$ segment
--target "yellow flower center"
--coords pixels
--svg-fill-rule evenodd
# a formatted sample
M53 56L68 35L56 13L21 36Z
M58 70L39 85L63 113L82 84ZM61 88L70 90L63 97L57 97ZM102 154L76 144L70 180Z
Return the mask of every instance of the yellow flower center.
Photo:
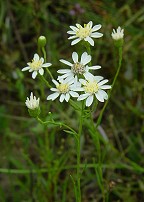
M60 85L56 86L60 93L62 93L66 94L69 90L69 85L67 84L58 84Z
M89 81L85 84L84 88L86 93L92 93L90 94L96 93L99 89L99 87L96 81L90 82L92 81Z
M85 71L84 65L83 65L78 62L74 64L71 68L71 69L74 74L83 74Z
M32 60L32 61L29 66L30 66L31 69L36 70L40 69L42 64L41 60L35 61L37 60Z
M90 36L91 32L91 30L90 25L89 27L86 23L84 26L85 27L80 27L78 31L76 32L76 36L82 39L87 38L85 37Z

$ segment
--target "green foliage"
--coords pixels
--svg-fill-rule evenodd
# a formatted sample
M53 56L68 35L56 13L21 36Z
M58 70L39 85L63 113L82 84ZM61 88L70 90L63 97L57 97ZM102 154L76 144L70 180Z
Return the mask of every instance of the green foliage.
M17 1L19 0L4 1L0 1L0 29L1 33L0 48L0 89L1 93L0 102L0 150L1 154L0 167L0 201L23 202L48 202L70 202L75 201L76 158L75 143L74 138L75 134L69 130L63 130L63 127L55 127L51 124L48 126L42 126L33 119L28 117L28 113L24 103L27 96L32 89L40 95L43 104L41 118L47 116L47 121L51 118L49 112L52 112L54 120L63 121L78 131L78 122L77 115L79 114L80 104L72 101L68 104L61 104L55 100L52 104L45 100L49 92L47 88L43 88L43 82L38 79L32 80L30 74L21 72L21 70L37 51L37 38L42 35L46 37L47 43L47 60L53 64L50 69L56 79L54 74L60 67L59 59L64 58L70 59L72 51L75 51L75 47L70 48L70 41L68 41L66 32L69 30L69 25L74 25L78 22L82 24L86 23L92 20L94 24L102 24L102 28L103 38L96 41L92 54L94 64L100 64L103 68L102 76L103 75L112 81L117 69L117 58L111 35L112 29L121 26L125 31L122 68L102 122L96 134L100 136L102 165L101 169L97 166L96 161L99 157L96 151L97 142L95 134L93 132L93 128L89 122L85 121L81 141L81 167L83 170L81 177L82 201L102 201L103 194L105 197L105 201L120 201L135 202L144 201L144 167L143 169L144 161L143 155L144 151L144 92L144 69L143 50L144 46L143 41L144 31L143 27L144 19L144 8L142 2L133 0L121 1L106 0L90 1L77 0L72 1L64 0L59 1L45 0L41 1L27 0ZM95 123L103 105L99 104L94 115ZM89 111L85 111L83 115L89 118ZM79 43L76 49L80 49ZM103 178L100 176L103 171ZM98 70L99 75L102 70Z

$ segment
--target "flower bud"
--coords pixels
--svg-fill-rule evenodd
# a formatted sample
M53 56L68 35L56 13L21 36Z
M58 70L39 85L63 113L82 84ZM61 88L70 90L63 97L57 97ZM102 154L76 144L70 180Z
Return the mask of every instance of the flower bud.
M25 103L28 108L28 111L30 115L31 116L35 118L40 114L39 99L40 98L36 99L35 95L34 97L32 91L29 99L27 96L27 99Z
M40 36L38 39L38 46L42 48L43 47L46 45L46 37L44 36Z
M116 47L122 47L123 45L124 30L125 29L121 29L121 27L118 27L117 30L112 29L114 30L113 31L111 35L114 40L114 43Z

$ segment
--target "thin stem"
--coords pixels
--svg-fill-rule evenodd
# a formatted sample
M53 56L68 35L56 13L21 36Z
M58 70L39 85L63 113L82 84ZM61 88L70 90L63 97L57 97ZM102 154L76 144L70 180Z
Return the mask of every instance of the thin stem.
M97 177L99 179L97 179L99 187L100 187L103 197L103 201L105 201L105 196L103 182L103 176L102 167L101 154L101 150L100 143L99 134L96 129L95 126L93 119L92 112L90 112L91 124L92 129L92 133L91 134L94 142L96 146L96 152L98 155L98 166L95 168Z
M44 56L44 60L46 63L46 52L44 47L42 47L42 51ZM53 79L53 77L51 73L48 68L47 66L46 70L49 75L50 75L51 79Z
M42 47L43 57L44 55L44 60L46 63L46 52L44 47Z
M103 107L101 111L96 124L96 129L100 123L104 112L106 107L107 107L108 102L110 98L111 94L112 91L118 76L121 68L122 60L122 47L119 47L118 51L119 53L119 57L118 68L113 81L111 88L109 91L108 96L108 98Z
M91 51L90 44L87 42L84 43L87 51L89 55L91 55ZM90 67L91 65L91 60L89 63Z
M101 164L101 151L100 144L99 135L96 131L96 129L93 121L92 112L90 117L91 119L91 123L93 134L93 138L96 145L96 149L98 154L98 163Z
M45 79L43 75L39 75L42 81L46 84L48 88L51 88L51 86L47 80Z
M80 119L79 128L77 140L77 184L78 188L77 193L78 202L81 202L81 192L80 177L81 173L80 172L80 156L81 150L80 143L82 131L83 119L84 106L84 102L82 102L82 106L81 110Z
M72 128L65 124L60 122L55 122L54 120L50 121L43 121L38 117L36 117L37 121L43 125L53 124L54 125L61 127L63 127L69 130L73 133L76 134L76 133Z

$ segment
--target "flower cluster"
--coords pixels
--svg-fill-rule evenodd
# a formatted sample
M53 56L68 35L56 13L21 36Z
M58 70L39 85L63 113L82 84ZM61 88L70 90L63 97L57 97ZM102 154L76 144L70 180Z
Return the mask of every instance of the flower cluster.
M56 86L49 89L54 93L48 95L47 100L54 100L59 97L60 102L66 101L67 103L70 99L70 97L77 98L77 101L86 100L86 106L89 107L93 102L95 98L101 102L103 102L108 99L108 94L104 91L111 88L111 85L107 85L108 80L103 78L102 76L95 76L92 71L100 69L101 67L100 65L96 65L92 66L91 64L92 56L86 52L83 52L79 58L78 52L72 52L72 61L68 61L64 59L60 59L60 62L70 67L64 69L64 68L58 70L57 72L59 75L56 80L52 79L53 84ZM89 47L90 45L94 46L94 40L91 38L99 38L104 35L96 31L101 28L101 24L93 26L92 20L89 23L82 26L80 24L76 24L76 26L70 26L71 31L66 32L71 35L68 39L74 39L71 44L71 46L83 40L85 43L89 43ZM44 63L44 58L35 53L32 62L27 63L28 66L25 67L21 70L24 71L29 70L29 72L33 72L32 77L34 80L39 72L42 77L44 73L44 68L48 67L52 65L51 63ZM26 105L31 112L39 108L39 99L40 98L36 99L32 92L30 98L31 99L27 98ZM116 31L114 29L112 33L112 38L117 41L122 40L124 35L124 30L119 27ZM45 46L46 42L45 37L41 37L39 41L44 40L40 45ZM31 115L36 116L39 112L39 110L36 115Z
M79 56L77 52L73 52L72 55L72 62L62 59L59 61L65 65L69 66L69 68L65 69L60 69L57 71L60 75L58 76L57 81L53 80L54 85L55 83L56 88L51 88L50 90L54 92L47 97L47 100L54 100L58 97L60 96L59 100L62 102L65 100L67 102L69 101L70 97L76 97L78 101L80 101L86 99L86 106L89 107L93 102L95 96L100 102L103 102L108 99L108 94L103 90L109 89L112 87L109 85L104 85L109 81L100 76L94 76L91 71L92 70L96 70L101 68L101 66L99 65L93 65L95 66L88 65L91 63L92 57L86 52L82 53L81 57L79 59ZM69 27L73 30L72 31L68 31L68 34L74 35L68 38L69 39L74 39L74 41L72 41L71 45L73 45L77 43L82 40L83 40L90 43L89 44L93 46L94 42L92 38L98 38L104 35L95 31L99 30L101 27L101 25L96 25L92 28L93 23L91 21L83 27L79 24L76 24L76 27L72 26Z

